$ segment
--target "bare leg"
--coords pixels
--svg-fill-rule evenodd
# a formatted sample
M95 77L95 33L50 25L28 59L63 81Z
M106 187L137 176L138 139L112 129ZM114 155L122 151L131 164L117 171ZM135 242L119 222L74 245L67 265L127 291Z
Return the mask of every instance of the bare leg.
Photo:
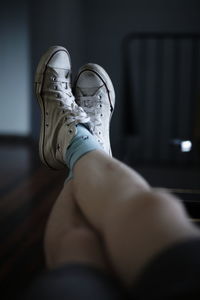
M106 250L112 262L114 268L123 282L127 285L133 282L142 271L146 264L154 256L167 247L177 242L190 238L199 236L199 231L189 220L181 203L174 197L166 192L153 190L149 186L138 174L120 162L112 158L100 151L93 151L81 158L76 164L74 170L74 176L72 189L76 200L82 211L91 224L96 229L100 232L104 240Z
M89 225L79 211L74 201L71 189L71 182L68 182L63 188L53 207L46 229L44 244L47 267L51 269L67 263L80 263L92 265L101 269L107 270L107 264L101 242L97 234Z

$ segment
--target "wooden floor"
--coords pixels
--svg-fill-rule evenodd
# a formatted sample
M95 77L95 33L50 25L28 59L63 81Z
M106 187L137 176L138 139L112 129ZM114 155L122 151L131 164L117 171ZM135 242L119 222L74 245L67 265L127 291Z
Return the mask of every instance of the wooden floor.
M37 276L44 268L44 260L42 244L44 229L49 213L62 185L65 175L65 171L59 172L49 170L41 165L37 157L35 149L24 144L10 145L0 145L1 178L0 183L0 283L1 299L16 299L18 295L25 289L35 276Z
M0 143L0 164L1 168L0 177L0 272L0 283L1 299L16 299L37 275L45 268L42 243L45 225L52 206L61 188L66 175L65 171L52 171L41 165L38 156L37 149L32 144L21 142L18 143L14 142L4 143ZM173 185L174 193L181 195L188 210L192 218L200 219L200 192L197 188L190 189L189 184L185 190L183 186L179 186ZM137 169L149 179L152 180L154 185L158 186L157 182L160 182L160 173L154 169L149 170L149 178L148 177L148 168L141 167ZM165 187L170 188L170 186Z

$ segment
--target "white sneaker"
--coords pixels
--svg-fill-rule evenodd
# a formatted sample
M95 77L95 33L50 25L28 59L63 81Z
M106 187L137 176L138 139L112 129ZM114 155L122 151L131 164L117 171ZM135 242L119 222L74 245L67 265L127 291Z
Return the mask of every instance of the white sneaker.
M75 79L74 84L74 93L77 104L82 107L87 114L90 119L90 129L92 133L96 138L106 152L110 155L112 155L110 143L110 137L109 133L110 127L110 122L114 108L115 102L115 94L113 86L111 80L105 70L100 66L96 64L89 63L81 67Z
M37 67L35 79L35 89L37 97L41 110L41 127L39 145L39 152L42 162L47 166L54 169L60 169L66 166L65 161L65 154L66 150L77 131L76 124L81 123L87 123L89 119L83 109L76 104L71 89L71 66L69 53L65 48L58 46L54 46L49 49L42 57Z

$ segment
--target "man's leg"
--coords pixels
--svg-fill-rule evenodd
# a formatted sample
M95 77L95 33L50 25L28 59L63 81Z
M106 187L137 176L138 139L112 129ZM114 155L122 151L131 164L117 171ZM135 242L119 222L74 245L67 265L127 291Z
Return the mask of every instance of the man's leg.
M42 162L47 166L54 169L66 168L65 155L66 149L70 144L75 137L78 147L79 141L84 142L83 135L89 131L82 125L90 120L87 115L81 107L76 104L71 88L71 65L69 53L66 49L60 46L55 46L50 48L41 58L36 71L35 80L35 88L37 99L41 109L41 125L39 145L39 152ZM48 223L45 236L45 250L47 265L50 268L54 268L65 263L75 262L92 264L104 269L106 264L99 246L100 243L98 235L92 230L76 207L71 188L70 175L68 179L69 182L65 185L53 207ZM99 146L98 142L93 142L85 149L88 151ZM78 123L82 124L77 128Z
M171 195L162 191L151 189L141 176L120 162L112 158L100 151L93 151L80 159L75 166L74 171L73 188L73 194L82 212L89 221L92 226L99 231L103 238L106 251L116 272L124 283L128 285L133 283L142 271L147 263L156 255L168 247L178 242L195 237L199 237L199 231L190 221L180 201Z
M24 294L24 299L30 300L41 299L54 299L58 300L69 299L99 299L112 300L127 299L118 282L112 275L112 272L106 257L103 245L98 233L92 229L77 207L72 194L72 182L70 181L64 185L64 186L53 207L47 224L44 242L46 263L48 270L36 279Z
M91 228L78 209L73 197L71 180L64 185L64 186L53 207L47 224L44 243L46 262L48 268L53 269L68 263L77 263L90 265L101 269L107 271L108 266L98 234Z
M135 172L123 164L107 155L111 154L109 138L109 123L114 107L114 90L110 78L104 70L97 65L91 64L87 64L80 69L74 83L74 90L77 103L86 111L91 121L93 134L102 145L106 153L97 150L87 154L78 160L74 165L73 172L74 176L73 183L73 192L75 199L83 213L93 227L101 233L107 253L116 271L125 284L130 284L141 273L146 264L158 253L169 246L179 241L195 236L199 236L199 231L190 223L180 202L172 196L163 192L159 192L151 189L144 179Z
M42 59L38 67L36 77L36 90L42 113L42 122L40 138L40 157L45 164L56 169L63 167L67 163L72 172L72 198L78 204L81 211L92 227L99 231L104 242L104 248L117 273L123 282L128 285L140 274L145 266L154 256L167 247L177 242L199 235L199 231L190 223L180 203L170 195L153 191L143 179L130 169L97 149L94 139L89 132L85 134L85 130L81 124L90 122L90 130L106 152L110 154L109 123L114 103L114 94L111 82L104 70L96 65L91 64L84 67L79 74L75 84L76 97L79 107L75 102L70 87L70 65L66 49L59 47L53 47ZM49 222L46 239L52 246L51 234L55 237L56 220L60 217L52 217L53 222ZM56 250L47 255L47 262L54 265ZM60 253L64 253L65 243L61 242L60 247L64 247L58 251L60 263L64 263L65 259ZM61 193L61 198L67 199L69 191L65 187ZM58 211L57 215L63 212ZM93 152L88 153L88 149ZM63 232L60 236L64 237Z

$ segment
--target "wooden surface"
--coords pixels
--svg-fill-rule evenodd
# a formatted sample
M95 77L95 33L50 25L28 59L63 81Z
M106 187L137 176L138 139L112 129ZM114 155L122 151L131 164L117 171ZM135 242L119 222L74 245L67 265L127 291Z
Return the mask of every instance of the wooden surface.
M41 165L37 158L38 154L32 147L26 145L4 146L0 145L1 172L0 189L0 283L1 299L17 298L21 293L40 272L45 269L43 251L43 237L45 225L52 206L62 186L65 176L65 171L52 171Z

